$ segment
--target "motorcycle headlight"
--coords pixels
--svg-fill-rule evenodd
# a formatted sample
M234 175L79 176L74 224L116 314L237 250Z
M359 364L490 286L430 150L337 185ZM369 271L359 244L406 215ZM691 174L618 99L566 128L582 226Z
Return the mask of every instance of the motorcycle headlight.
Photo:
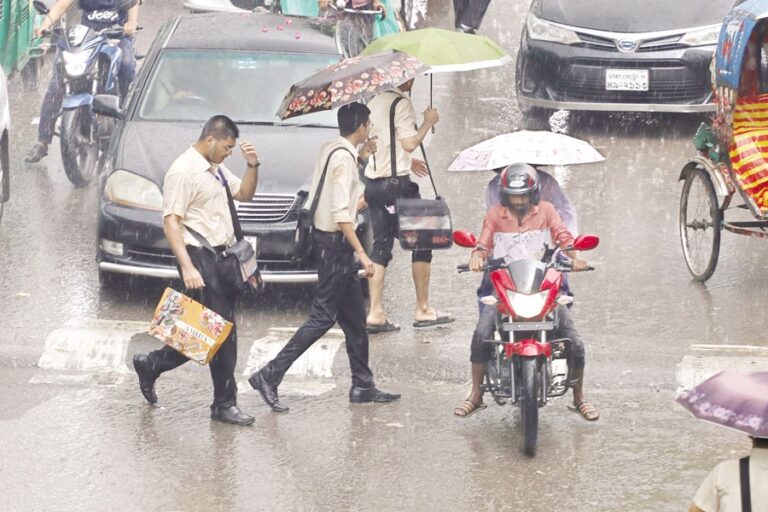
M566 28L539 18L529 12L526 24L529 37L535 40L546 41L570 45L579 43L581 40L575 32Z
M687 33L679 40L680 43L689 46L700 46L717 45L719 37L721 26L720 24L706 27L705 28Z
M153 182L128 171L122 170L116 170L107 179L104 191L105 196L112 202L132 207L161 211L163 202L162 193L159 187Z
M527 295L507 290L507 297L516 316L524 318L533 318L540 316L546 304L547 298L549 294L548 290L531 295Z
M66 73L71 76L76 77L85 73L87 69L91 51L73 52L63 51L61 55L63 60Z

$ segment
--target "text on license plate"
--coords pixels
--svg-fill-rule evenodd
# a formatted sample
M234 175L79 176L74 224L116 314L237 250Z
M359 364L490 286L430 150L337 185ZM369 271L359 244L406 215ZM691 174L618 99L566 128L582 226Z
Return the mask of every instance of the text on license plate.
M649 91L649 70L606 69L606 90L621 91Z

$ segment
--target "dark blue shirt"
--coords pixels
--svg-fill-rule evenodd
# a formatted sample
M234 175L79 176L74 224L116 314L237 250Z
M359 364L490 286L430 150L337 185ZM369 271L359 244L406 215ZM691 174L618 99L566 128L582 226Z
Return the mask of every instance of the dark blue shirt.
M126 7L126 0L78 0L78 6L82 11L81 24L95 30L99 30L110 27L114 25L124 25L127 20L127 11L133 3Z

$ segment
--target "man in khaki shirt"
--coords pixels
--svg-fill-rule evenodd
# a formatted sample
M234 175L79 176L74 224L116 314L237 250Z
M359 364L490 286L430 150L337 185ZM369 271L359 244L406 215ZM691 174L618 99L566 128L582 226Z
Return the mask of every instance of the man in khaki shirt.
M241 412L236 404L237 387L234 373L237 357L237 335L234 315L236 296L222 287L221 272L221 253L235 241L234 228L225 186L229 188L234 200L250 202L257 187L259 162L257 151L249 142L241 142L240 147L247 164L247 170L242 181L234 175L222 164L236 146L239 130L232 120L225 116L218 114L207 121L198 140L176 159L165 176L163 190L163 218L165 234L176 259L188 295L234 324L231 332L210 362L210 369L214 387L214 399L211 408L211 419L245 426L253 423L254 418ZM161 373L171 370L187 362L188 358L168 345L147 355L136 354L133 359L142 394L151 405L158 401L153 385ZM210 247L206 248L199 238L205 239Z
M376 388L368 362L369 347L366 327L364 298L354 258L356 253L367 277L374 275L374 265L363 248L355 232L357 213L362 203L362 187L359 180L357 164L358 156L357 147L363 144L362 157L366 157L377 148L375 142L369 139L369 108L359 103L354 103L339 108L338 115L340 137L324 145L321 150L316 164L307 205L311 205L322 180L322 186L314 219L313 252L317 257L319 280L309 319L298 330L276 357L249 378L249 382L275 412L285 412L289 409L280 402L277 389L290 366L337 322L343 331L352 375L352 384L348 399L353 403L376 402L389 402L399 399L400 395L386 393Z
M731 459L719 463L708 475L700 486L695 495L689 512L742 512L739 459ZM758 438L753 438L753 447L749 456L749 477L752 512L768 512L768 439Z
M376 269L374 276L369 281L370 309L367 319L368 332L372 334L397 330L401 328L389 320L382 304L385 270L392 257L394 241L398 233L398 220L395 208L396 200L402 198L420 198L419 187L409 178L412 172L418 176L427 176L429 172L424 162L411 157L411 153L419 148L427 133L440 120L437 111L429 107L424 113L424 121L417 128L415 111L409 97L404 94L411 90L413 79L395 89L379 94L369 102L373 127L372 135L378 140L378 149L368 161L365 173L367 179L365 198L369 208L374 239L371 257ZM424 327L454 321L451 316L437 312L429 303L429 287L432 255L431 251L412 251L412 272L416 295L414 327ZM392 149L393 144L395 149L395 172L397 183L392 183L393 166ZM394 119L390 119L391 107L396 100ZM391 140L390 126L394 124L395 140Z

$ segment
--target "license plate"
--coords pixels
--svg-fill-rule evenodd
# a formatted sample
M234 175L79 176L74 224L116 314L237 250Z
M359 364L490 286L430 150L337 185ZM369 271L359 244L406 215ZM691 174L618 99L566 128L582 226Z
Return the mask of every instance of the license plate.
M606 69L606 90L613 91L649 91L649 70Z
M243 236L244 239L251 245L255 253L258 257L257 242L258 241L256 236Z

